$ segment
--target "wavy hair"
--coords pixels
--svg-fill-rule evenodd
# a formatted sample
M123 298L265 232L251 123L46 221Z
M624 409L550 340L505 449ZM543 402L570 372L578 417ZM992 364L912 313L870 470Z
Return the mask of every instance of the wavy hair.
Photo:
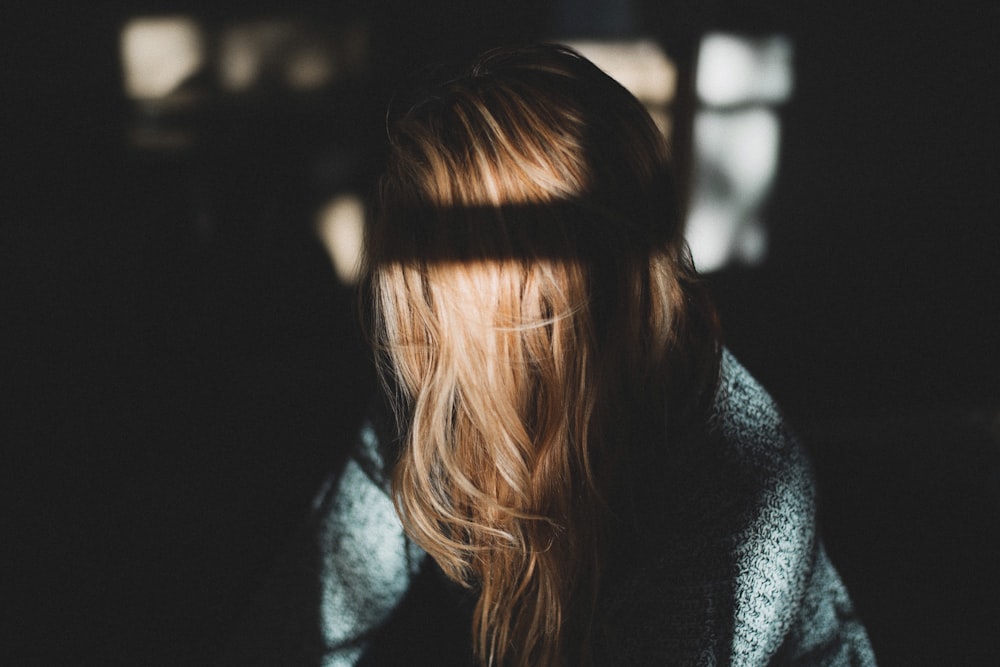
M588 663L599 626L595 621L602 566L615 527L626 514L640 449L668 438L667 417L675 424L704 405L714 379L718 356L714 315L694 272L683 240L666 142L637 99L578 53L560 46L538 45L489 51L461 75L427 89L389 124L390 152L378 193L378 211L367 241L366 274L369 335L400 424L402 448L393 476L393 498L407 534L432 556L448 576L479 593L473 620L474 649L481 664L550 666Z

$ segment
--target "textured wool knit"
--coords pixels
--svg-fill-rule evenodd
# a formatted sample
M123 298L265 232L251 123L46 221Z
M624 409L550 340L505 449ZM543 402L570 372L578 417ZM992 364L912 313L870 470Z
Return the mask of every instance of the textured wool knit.
M727 350L723 351L719 381L709 418L696 435L669 447L656 487L638 495L644 499L635 529L612 549L614 557L603 579L598 638L593 643L597 665L872 666L876 664L865 629L854 613L849 596L823 548L816 529L814 484L806 454L784 423L772 399ZM410 590L427 557L405 537L388 494L387 436L372 420L363 427L351 460L318 495L311 520L284 572L279 573L271 598L285 627L272 651L250 652L268 664L304 664L343 667L369 663L381 640L379 630ZM310 595L289 593L310 590Z

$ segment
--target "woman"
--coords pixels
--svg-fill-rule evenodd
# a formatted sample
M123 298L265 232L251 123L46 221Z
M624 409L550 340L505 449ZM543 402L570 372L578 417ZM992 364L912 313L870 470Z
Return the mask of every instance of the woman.
M366 428L356 458L325 502L324 628L331 664L349 664L363 652L363 634L383 621L404 593L423 551L449 578L470 590L477 600L472 622L473 651L481 665L813 664L874 665L867 638L815 532L813 487L807 463L768 396L719 344L713 310L692 268L683 239L664 140L638 101L600 70L571 50L553 45L490 51L458 77L432 87L390 120L390 155L368 248L366 293L371 336L395 418L395 437ZM390 487L406 538L392 528L375 486Z

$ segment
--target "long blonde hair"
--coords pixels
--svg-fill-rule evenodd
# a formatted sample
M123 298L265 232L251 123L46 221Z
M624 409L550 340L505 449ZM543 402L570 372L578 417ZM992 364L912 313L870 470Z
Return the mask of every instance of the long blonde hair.
M379 192L379 211L368 239L366 279L370 334L386 387L394 395L403 448L393 476L393 498L406 531L455 580L479 592L473 623L474 650L482 664L549 666L587 663L596 631L595 610L606 547L629 493L631 464L637 448L663 445L638 440L666 436L665 417L683 415L705 402L717 358L714 318L692 270L681 233L665 141L637 100L583 57L563 47L541 45L497 50L480 57L465 73L429 90L390 123L390 154Z

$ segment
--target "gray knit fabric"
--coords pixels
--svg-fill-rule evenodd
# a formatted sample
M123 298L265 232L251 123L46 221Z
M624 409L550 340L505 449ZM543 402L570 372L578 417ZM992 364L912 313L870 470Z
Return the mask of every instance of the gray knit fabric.
M321 560L320 628L326 643L325 667L347 667L358 662L366 643L364 632L385 622L408 588L410 580L415 576L425 555L406 538L387 492L388 482L383 475L384 467L374 429L369 423L361 429L357 456L348 462L338 481L336 492L323 494L318 509L321 520L318 524L317 543L319 553L328 555Z
M719 386L705 433L673 450L654 498L642 511L643 529L619 551L624 554L606 580L600 635L595 642L599 665L761 665L872 666L876 663L865 630L853 613L850 600L816 533L814 485L804 452L785 426L771 398L727 351L723 353ZM314 657L304 664L343 667L356 664L409 588L425 556L405 538L387 493L386 469L379 434L370 422L363 428L352 460L318 497L312 522L292 562L317 564L313 567L290 568L278 576L273 595L309 587L301 582L312 578L319 593L295 603L282 601L285 642L294 642L296 634L309 637ZM303 646L278 646L282 660L252 664L297 664L288 657L303 654ZM267 652L246 652L262 659Z
M805 453L787 429L771 397L728 352L723 352L720 381L706 435L681 447L663 474L662 503L643 517L648 524L625 575L614 581L607 597L609 628L604 661L618 665L802 665L869 666L876 663L863 625L855 618L847 592L826 555L816 533L814 484Z

